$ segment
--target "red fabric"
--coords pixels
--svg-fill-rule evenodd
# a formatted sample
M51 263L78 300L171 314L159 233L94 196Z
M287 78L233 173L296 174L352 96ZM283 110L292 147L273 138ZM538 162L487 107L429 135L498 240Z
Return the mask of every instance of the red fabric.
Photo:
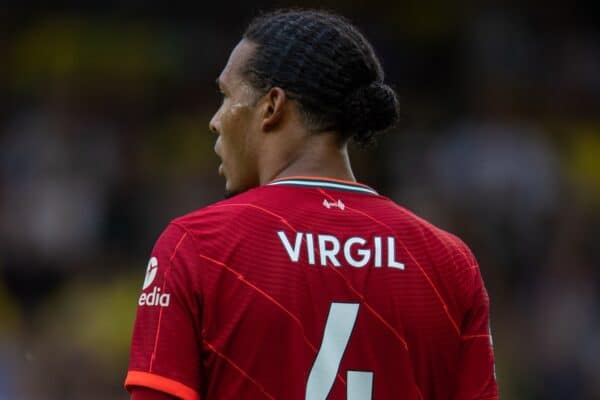
M128 389L142 387L155 390L161 392L170 394L179 399L188 400L200 400L198 393L193 389L178 381L164 376L148 372L132 370L128 370L125 384Z
M165 393L142 387L133 387L130 400L177 400L177 398Z
M157 259L156 275L142 293L134 330L129 371L163 377L182 386L165 385L192 399L305 399L308 378L322 343L332 303L354 303L360 307L327 397L346 400L348 370L373 372L372 399L489 399L497 397L493 356L489 332L489 301L476 261L466 245L381 196L322 187L279 186L263 186L174 220L159 238L151 256ZM333 257L324 257L318 244L320 234L326 254L338 242L341 250ZM352 266L370 250L370 262L364 267ZM380 238L380 267L376 267L375 238ZM308 249L308 233L312 233L314 264ZM387 245L393 239L393 250Z

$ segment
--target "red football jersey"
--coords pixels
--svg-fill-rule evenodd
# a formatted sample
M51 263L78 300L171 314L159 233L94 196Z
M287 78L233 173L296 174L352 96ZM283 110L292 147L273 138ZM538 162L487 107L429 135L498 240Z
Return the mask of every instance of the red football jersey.
M304 399L393 400L446 399L497 399L492 345L489 330L489 301L476 260L463 242L414 215L365 185L323 178L292 177L278 180L174 220L159 238L151 256L139 301L126 387L145 386L186 399Z

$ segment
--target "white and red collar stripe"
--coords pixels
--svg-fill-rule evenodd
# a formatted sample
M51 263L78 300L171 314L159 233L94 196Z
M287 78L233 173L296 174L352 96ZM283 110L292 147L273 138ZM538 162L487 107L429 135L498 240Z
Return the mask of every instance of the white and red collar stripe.
M306 187L311 187L329 189L333 189L377 195L378 193L373 189L366 185L355 182L341 180L337 179L321 177L291 176L293 177L286 177L274 180L267 185L284 185Z

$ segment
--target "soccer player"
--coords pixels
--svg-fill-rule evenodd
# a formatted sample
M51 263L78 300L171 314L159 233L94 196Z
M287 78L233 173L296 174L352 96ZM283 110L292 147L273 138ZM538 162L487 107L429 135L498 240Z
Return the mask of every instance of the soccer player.
M346 147L350 138L362 143L395 123L399 115L396 93L385 83L381 65L367 39L344 18L320 11L280 11L256 17L233 52L217 81L224 98L209 127L217 135L215 150L222 160L219 171L224 177L230 198L172 221L157 241L148 264L134 329L131 358L125 384L135 400L169 399L202 400L222 399L347 400L496 399L497 393L488 316L489 300L475 259L464 242L426 222L353 178Z

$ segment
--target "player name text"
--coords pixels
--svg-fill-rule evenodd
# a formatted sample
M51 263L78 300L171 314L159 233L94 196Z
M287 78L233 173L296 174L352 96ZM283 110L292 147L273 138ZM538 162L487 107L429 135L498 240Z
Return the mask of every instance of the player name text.
M295 237L291 238L283 231L277 231L278 236L291 261L295 263L299 262L301 256L305 256L309 265L318 264L322 266L332 265L339 268L343 262L353 267L360 268L372 263L375 268L385 267L404 270L405 265L396 260L396 240L393 236L383 237L376 236L369 240L356 236L347 238L343 241L333 235L296 232ZM387 255L385 264L383 263L384 253Z

